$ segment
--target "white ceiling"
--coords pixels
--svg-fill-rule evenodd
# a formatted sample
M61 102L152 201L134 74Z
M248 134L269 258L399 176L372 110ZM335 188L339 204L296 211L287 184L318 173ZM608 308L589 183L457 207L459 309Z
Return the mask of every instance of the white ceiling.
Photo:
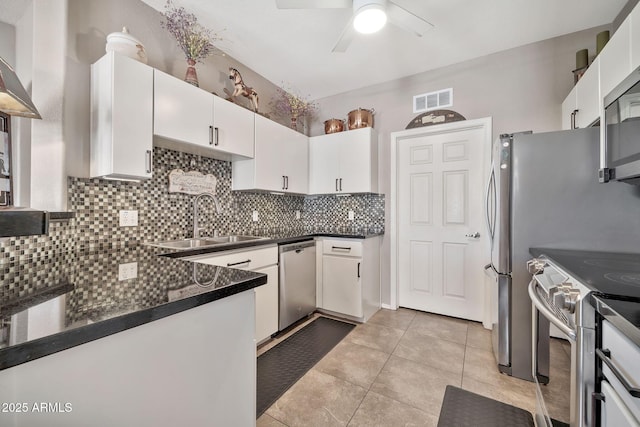
M393 0L399 5L433 24L435 28L419 38L390 24L377 34L356 36L346 53L331 53L332 48L350 19L352 9L278 10L274 0L173 0L174 4L196 14L201 24L221 34L224 39L217 47L277 85L286 84L303 94L316 99L434 69L515 47L612 22L628 0ZM23 0L0 0L1 21L15 23L30 2ZM142 0L156 10L164 11L166 0Z
M352 15L351 9L278 10L273 0L174 0L174 4L181 6L197 15L200 23L215 31L226 29L221 33L225 40L220 48L236 59L276 84L289 83L301 93L315 99L445 66L514 47L605 24L610 24L621 10L627 0L394 0L397 4L432 23L435 27L420 38L389 24L377 34L356 36L346 53L331 53L332 48ZM157 10L164 11L165 0L142 0Z

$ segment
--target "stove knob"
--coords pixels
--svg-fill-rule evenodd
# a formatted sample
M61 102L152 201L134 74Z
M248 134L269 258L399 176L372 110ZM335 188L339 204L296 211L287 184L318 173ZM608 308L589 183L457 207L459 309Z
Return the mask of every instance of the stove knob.
M565 294L564 308L568 310L571 313L575 313L577 303L580 298L580 291L577 289L569 289Z
M544 268L546 265L545 261L538 258L533 258L527 262L527 268L529 273L533 275L540 273Z

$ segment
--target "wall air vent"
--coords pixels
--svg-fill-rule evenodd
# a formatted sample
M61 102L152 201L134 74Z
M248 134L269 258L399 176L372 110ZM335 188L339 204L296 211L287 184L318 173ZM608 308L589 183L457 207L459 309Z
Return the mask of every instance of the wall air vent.
M442 90L413 96L413 113L420 113L432 110L439 109L446 107L451 107L453 104L453 89L451 88Z

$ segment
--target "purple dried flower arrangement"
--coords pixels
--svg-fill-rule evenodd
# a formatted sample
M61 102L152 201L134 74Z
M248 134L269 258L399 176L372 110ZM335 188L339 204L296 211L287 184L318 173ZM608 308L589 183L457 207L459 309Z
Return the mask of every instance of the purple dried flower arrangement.
M271 103L273 109L276 114L282 117L295 118L307 116L312 116L317 111L318 107L314 101L310 101L295 93L290 89L286 90L280 87L277 88L275 98Z
M160 14L166 19L161 24L176 40L178 45L184 53L187 60L191 60L195 62L201 62L207 57L214 53L216 49L212 41L222 40L217 34L199 24L195 15L186 11L183 7L176 7L171 0L167 0L165 7L165 13Z

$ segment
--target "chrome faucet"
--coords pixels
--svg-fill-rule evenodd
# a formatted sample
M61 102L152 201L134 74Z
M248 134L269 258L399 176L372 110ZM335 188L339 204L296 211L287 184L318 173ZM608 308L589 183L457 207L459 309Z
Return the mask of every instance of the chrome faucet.
M222 211L219 202L215 195L211 193L201 193L194 199L193 206L193 238L200 238L200 229L198 222L198 203L206 197L210 197L213 201L217 212L219 215Z

